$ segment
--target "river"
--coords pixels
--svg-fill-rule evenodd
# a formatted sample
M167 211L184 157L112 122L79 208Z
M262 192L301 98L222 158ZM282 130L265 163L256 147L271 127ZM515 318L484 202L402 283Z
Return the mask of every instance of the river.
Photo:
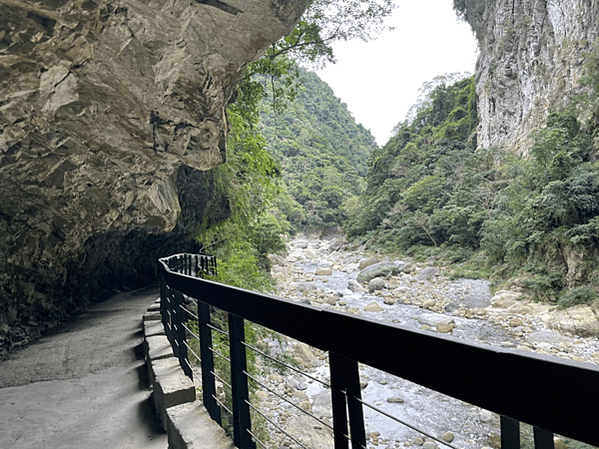
M361 267L368 258L362 249L346 250L340 238L317 239L300 236L289 242L287 256L274 258L273 275L279 282L279 294L285 298L433 333L450 333L455 337L484 344L531 350L596 363L599 358L596 335L582 337L571 332L559 332L546 326L551 307L527 302L518 288L491 295L488 281L465 279L452 280L446 276L443 267L437 268L428 263L416 264L409 260L387 260L402 268L401 272L380 282L375 291L355 282ZM361 364L362 394L364 401L403 421L406 425L400 424L365 406L365 419L369 447L392 449L416 446L428 448L443 447L474 448L499 447L499 417L487 411ZM330 417L327 400L330 393L317 382L288 373L282 376L270 375L272 385L283 382L296 402L326 420ZM306 445L321 448L333 447L326 429L297 417L291 408L271 398L266 401L282 424L297 433ZM325 355L314 351L313 357L301 355L312 376L328 381L328 366ZM273 351L287 351L293 353L294 343L270 342L271 346L280 346ZM556 447L591 447L576 444L566 438L558 438ZM526 447L532 447L528 428L524 428ZM294 449L294 443L287 440L282 447ZM447 365L447 373L453 368Z

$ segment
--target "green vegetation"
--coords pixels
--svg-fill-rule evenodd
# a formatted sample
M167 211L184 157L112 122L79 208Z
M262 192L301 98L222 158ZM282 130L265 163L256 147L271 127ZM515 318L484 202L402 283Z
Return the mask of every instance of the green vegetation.
M270 95L264 100L261 125L268 149L280 164L284 175L285 188L290 196L278 199L277 206L291 224L293 232L308 228L323 228L341 225L347 218L347 213L352 203L363 191L363 179L366 173L368 157L377 146L371 133L356 123L344 104L335 96L330 88L313 73L297 68L302 86L293 102L288 103L285 112L277 112L268 107L272 99Z
M227 163L213 170L214 182L219 195L228 198L232 213L230 218L217 224L206 222L199 227L198 238L205 251L217 255L220 270L216 280L227 284L258 291L271 291L274 284L264 269L270 266L266 255L285 251L284 235L302 230L341 226L363 189L368 157L376 146L373 136L354 120L344 104L334 96L332 90L314 74L294 65L301 86L295 94L272 107L274 100L268 77L256 75L243 81L237 102L229 107L228 114L231 125ZM275 81L274 92L289 92Z
M460 264L455 271L455 276L495 277L501 279L514 278L538 299L556 302L560 307L593 302L599 282L599 271L593 262L599 253L599 164L597 160L598 110L595 99L599 96L599 46L587 59L588 74L582 81L589 91L563 111L550 114L545 127L537 132L527 155L518 156L493 149L477 149L475 137L477 121L473 78L437 85L419 106L412 120L399 124L396 134L385 147L375 151L369 161L366 192L359 200L361 205L350 217L345 228L350 237L359 238L385 251L407 253L423 259L434 255L445 263Z
M430 94L430 100L423 103L412 121L400 124L395 135L385 147L374 151L369 161L366 192L360 201L361 206L345 226L349 236L367 235L370 240L391 251L407 251L419 246L429 246L438 247L444 243L459 244L468 248L475 248L478 244L477 230L482 220L480 204L484 197L485 181L492 173L478 173L481 166L486 166L489 172L493 171L493 156L483 152L477 153L468 139L477 125L476 104L473 78L468 78L451 85L441 82Z
M263 268L268 267L267 254L282 252L286 247L282 236L289 228L288 222L273 209L273 202L280 191L280 168L266 150L264 139L251 119L256 116L256 107L247 102L242 104L243 108L235 104L229 107L229 117L232 127L228 144L228 162L213 170L216 188L220 195L227 198L231 207L231 217L215 225L210 225L207 221L199 228L198 241L202 243L203 250L217 256L219 270L215 280L234 286L259 291L270 291L274 286L272 280Z
M455 74L437 78L426 86L426 94L396 130L393 138L382 148L378 148L369 132L355 122L345 107L322 81L296 64L290 56L317 63L333 59L328 38L321 37L335 28L319 28L325 19L324 6L335 3L345 21L353 16L345 7L354 1L322 0L314 3L311 12L292 35L273 46L262 59L252 64L241 83L236 103L227 110L232 125L227 164L214 171L215 183L231 205L232 218L215 226L204 223L198 235L206 250L219 256L220 281L255 290L271 290L272 282L261 268L268 268L267 254L284 250L283 234L302 230L342 226L350 238L359 239L388 252L406 253L420 259L434 257L456 267L454 276L515 278L539 299L556 302L560 307L592 301L594 290L599 283L599 271L592 262L599 254L599 163L596 156L599 145L599 43L586 58L587 75L580 82L587 90L569 108L552 113L525 156L512 155L496 148L477 148L476 129L478 125L474 77L457 79ZM389 2L384 2L373 25L361 35L351 25L336 38L357 37L368 39L388 11ZM464 2L455 0L454 6L459 16L465 18ZM353 11L367 23L365 10Z
M316 66L335 61L331 45L334 41L354 39L370 40L385 28L383 22L395 8L393 0L314 0L292 33L270 47L262 58L250 64L239 85L236 100L227 110L231 128L227 153L227 163L211 172L219 196L227 200L232 212L231 217L217 224L210 221L210 210L206 211L204 223L199 224L198 239L204 250L217 256L220 269L217 281L254 290L267 291L273 288L272 281L265 271L269 263L266 255L284 250L283 235L305 226L322 227L338 225L345 219L347 204L360 193L367 158L374 144L374 138L365 129L356 125L347 111L328 87L315 76L298 67L296 59ZM280 175L283 168L288 175L283 183Z

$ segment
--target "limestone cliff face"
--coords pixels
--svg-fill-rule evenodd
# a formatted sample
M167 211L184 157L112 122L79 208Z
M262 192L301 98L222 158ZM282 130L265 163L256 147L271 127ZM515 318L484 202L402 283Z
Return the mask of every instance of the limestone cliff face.
M224 162L227 127L225 109L248 62L258 58L267 47L293 28L309 0L40 0L0 0L0 346L17 345L59 321L72 309L124 285L134 285L152 276L156 257L187 248L189 239L182 213L189 220L201 218L208 206L213 212L210 219L217 220L227 215L227 199L215 198L209 170Z
M479 132L479 144L485 147L496 145L518 152L525 152L530 132L544 125L549 109L565 105L577 88L577 82L583 71L583 55L590 50L592 44L599 35L599 0L466 0L466 17L475 32L480 45L480 52L476 72L477 93L479 97L479 113L481 121Z

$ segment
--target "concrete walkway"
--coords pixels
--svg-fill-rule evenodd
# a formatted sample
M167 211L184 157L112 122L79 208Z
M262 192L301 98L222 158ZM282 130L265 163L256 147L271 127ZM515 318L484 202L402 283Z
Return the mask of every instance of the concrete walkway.
M152 406L143 357L142 316L159 295L158 289L144 289L116 295L107 301L93 306L72 322L62 326L56 334L46 337L20 351L13 353L8 360L0 363L0 449L167 449L167 435L161 431Z

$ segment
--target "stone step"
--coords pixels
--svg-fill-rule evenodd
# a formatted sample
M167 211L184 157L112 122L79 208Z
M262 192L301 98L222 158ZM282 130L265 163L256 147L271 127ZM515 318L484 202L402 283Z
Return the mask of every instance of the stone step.
M231 441L226 435L224 430L214 421L210 417L202 403L196 400L196 401L174 406L167 409L167 426L169 449L236 449Z
M160 359L152 361L153 382L153 391L152 395L156 411L163 427L167 431L167 421L166 410L171 407L186 403L196 401L196 391L194 383L183 372L177 359L171 357L164 359Z
M143 324L144 331L144 335L147 339L147 337L154 336L165 335L165 332L163 324L161 321L155 321L145 321Z

